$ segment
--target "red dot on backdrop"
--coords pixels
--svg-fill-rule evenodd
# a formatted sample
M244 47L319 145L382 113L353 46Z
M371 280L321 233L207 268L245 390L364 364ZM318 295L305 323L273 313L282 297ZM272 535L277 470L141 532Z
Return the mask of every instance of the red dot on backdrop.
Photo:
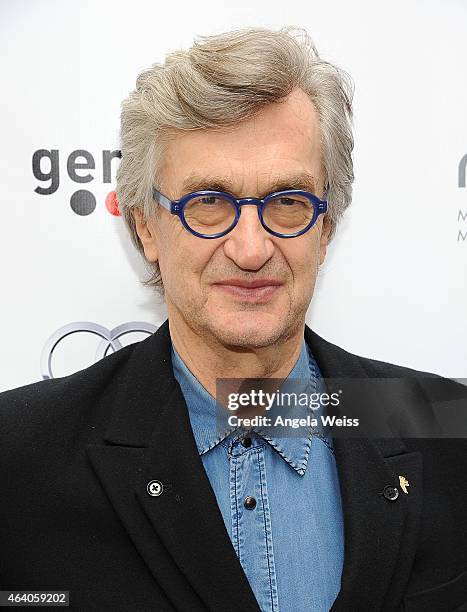
M115 191L112 191L107 194L105 201L105 204L107 209L110 213L111 214L115 216L120 216L120 214L117 197Z

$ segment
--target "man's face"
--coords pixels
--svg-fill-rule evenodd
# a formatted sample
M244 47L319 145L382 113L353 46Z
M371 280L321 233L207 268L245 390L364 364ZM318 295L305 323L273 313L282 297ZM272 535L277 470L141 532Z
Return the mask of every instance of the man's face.
M209 341L236 347L262 347L287 338L302 326L313 294L318 267L324 260L329 229L328 219L321 216L311 230L296 238L282 238L271 235L260 225L256 206L242 206L240 220L235 228L225 236L214 239L203 239L189 233L182 225L178 217L161 208L157 220L143 224L138 210L134 210L137 229L148 261L158 261L165 290L165 298L171 323L189 327L194 333ZM232 183L230 193L237 197L263 197L272 191L275 184L290 176L307 173L315 178L317 196L323 196L323 180L317 114L310 100L302 90L296 89L284 103L268 106L255 117L223 132L195 131L181 134L171 141L164 161L160 191L172 199L178 199L188 192L183 183L190 174L202 177L222 177ZM251 284L254 280L260 282L262 287L238 287L235 283ZM198 189L213 189L211 182L207 181Z

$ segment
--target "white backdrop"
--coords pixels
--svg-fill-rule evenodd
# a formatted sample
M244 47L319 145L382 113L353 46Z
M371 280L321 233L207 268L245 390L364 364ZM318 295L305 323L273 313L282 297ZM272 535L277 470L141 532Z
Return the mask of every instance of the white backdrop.
M332 244L319 278L307 321L323 337L355 353L456 378L467 378L467 200L462 160L467 153L467 85L465 76L467 4L462 0L372 2L336 0L303 1L241 0L227 4L212 0L194 2L117 1L82 2L3 0L1 5L0 56L3 83L1 99L1 241L2 321L0 391L42 379L40 357L47 339L60 327L77 322L92 322L109 329L125 323L140 322L158 324L166 318L160 299L138 282L145 270L124 229L122 219L111 215L105 207L105 197L114 187L118 159L112 160L110 182L104 182L102 151L118 149L120 101L134 88L136 74L174 49L191 45L193 37L249 25L272 27L296 25L305 27L314 40L322 57L349 71L355 83L355 174L354 201ZM73 334L59 344L53 358L53 376L62 376L93 363L100 340L92 334ZM39 180L33 175L33 153L41 149L58 151L59 184L54 192L44 196L34 190L51 186L51 180ZM67 159L74 150L86 150L95 160L95 170L78 170L76 174L93 176L88 183L77 183L67 172ZM70 199L78 189L86 189L97 203L91 214L79 215L71 208ZM144 338L142 333L123 336L122 345ZM41 170L47 174L52 164L42 159Z

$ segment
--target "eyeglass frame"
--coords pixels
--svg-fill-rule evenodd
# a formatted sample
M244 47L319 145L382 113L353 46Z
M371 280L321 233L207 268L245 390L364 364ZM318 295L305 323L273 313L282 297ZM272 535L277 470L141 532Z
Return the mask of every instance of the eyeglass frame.
M185 229L194 235L201 238L208 239L218 238L224 236L234 229L238 223L241 213L241 206L246 205L256 205L259 219L262 226L267 232L277 237L286 238L291 238L299 236L310 230L315 224L320 214L326 214L328 210L328 203L327 199L321 199L311 192L303 190L296 189L274 192L263 198L256 198L252 197L244 198L236 198L228 192L209 190L203 190L188 193L176 200L172 200L153 187L152 198L172 214L177 215ZM186 205L192 198L206 195L217 196L221 196L229 200L235 209L235 218L232 224L225 231L210 235L206 235L198 232L190 227L185 220L184 211ZM290 194L303 195L309 198L313 206L313 217L306 227L299 231L292 234L282 234L273 230L265 225L263 217L263 212L264 208L269 201L279 195L284 196ZM329 190L329 185L324 192L323 197L327 198Z

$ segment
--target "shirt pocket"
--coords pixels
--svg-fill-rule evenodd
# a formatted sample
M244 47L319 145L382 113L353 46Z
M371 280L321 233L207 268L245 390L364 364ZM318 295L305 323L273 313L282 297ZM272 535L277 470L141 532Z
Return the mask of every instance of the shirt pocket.
M467 612L467 570L449 581L423 590L407 596L403 600L403 612L441 612Z

